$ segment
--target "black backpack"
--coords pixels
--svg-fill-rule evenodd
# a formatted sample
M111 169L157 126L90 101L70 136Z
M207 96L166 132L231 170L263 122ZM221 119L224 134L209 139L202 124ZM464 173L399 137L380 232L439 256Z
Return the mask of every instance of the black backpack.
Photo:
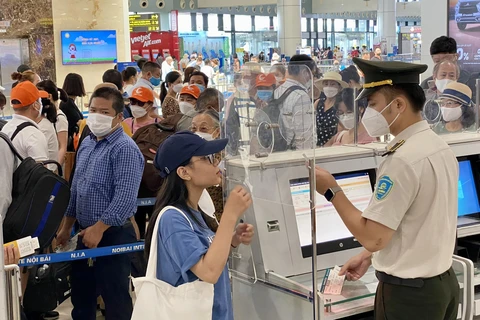
M280 108L286 99L292 92L297 90L301 90L305 92L305 89L299 86L290 86L279 98L271 100L268 104L269 105L262 110L268 115L272 124L279 124L280 118ZM293 145L287 145L287 141L285 139L282 135L278 126L273 129L273 135L274 143L273 152L285 151L293 148ZM272 136L269 132L271 130L260 130L263 134L260 133L258 138L261 140L262 145L270 145L271 143Z
M157 151L160 145L170 136L176 132L176 126L182 117L182 114L176 114L158 123L151 124L138 129L132 137L145 159L144 168L140 189L139 197L145 198L148 197L155 197L163 182L159 172L155 167L153 163Z
M0 136L9 146L13 153L21 162L14 172L13 176L12 197L12 202L8 209L3 223L4 241L8 242L23 238L27 236L38 237L40 249L47 248L50 244L55 235L64 215L70 200L70 189L68 183L60 176L54 173L44 166L48 164L53 164L57 165L59 174L62 175L62 168L58 162L49 160L38 164L34 159L29 157L24 160L19 154L6 134L0 132ZM20 131L29 126L35 126L27 122L18 126L12 137L12 141Z

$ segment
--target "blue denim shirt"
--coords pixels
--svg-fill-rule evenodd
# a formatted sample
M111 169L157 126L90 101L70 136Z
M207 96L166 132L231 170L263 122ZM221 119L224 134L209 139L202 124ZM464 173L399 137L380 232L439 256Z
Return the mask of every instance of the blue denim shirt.
M170 284L176 287L182 284L199 280L190 269L200 261L201 257L205 255L211 244L215 235L207 226L199 212L192 210L191 211L200 223L199 225L189 217L194 229L181 213L172 209L165 212L161 217L158 232L157 273L157 278ZM213 315L212 320L233 320L233 309L231 295L229 275L227 266L225 266L223 272L214 287L214 296Z
M71 191L71 197L66 216L75 217L83 229L93 225L100 220L108 226L122 226L131 217L135 214L137 207L136 203L138 191L144 168L144 159L139 149L132 139L125 134L122 129L118 128L106 137L99 141L92 135L83 141L77 154L76 165Z

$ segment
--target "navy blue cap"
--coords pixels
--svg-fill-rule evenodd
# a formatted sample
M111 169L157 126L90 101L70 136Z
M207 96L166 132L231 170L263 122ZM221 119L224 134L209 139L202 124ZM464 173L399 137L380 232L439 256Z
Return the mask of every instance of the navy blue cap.
M160 172L160 177L165 178L172 172L195 156L205 156L217 153L223 150L226 146L228 142L228 139L219 139L211 141L207 141L191 131L181 131L170 136L162 143L157 152L154 161L154 165Z

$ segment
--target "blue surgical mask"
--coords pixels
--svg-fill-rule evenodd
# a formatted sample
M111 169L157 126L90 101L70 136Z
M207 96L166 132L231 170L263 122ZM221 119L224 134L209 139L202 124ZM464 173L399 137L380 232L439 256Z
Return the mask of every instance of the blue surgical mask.
M266 102L270 101L273 95L273 90L258 90L257 93L257 97L261 100Z
M204 92L205 90L205 86L198 84L194 84L201 90L199 91Z
M161 78L157 78L152 76L150 79L149 78L151 84L156 87L160 85L161 81Z

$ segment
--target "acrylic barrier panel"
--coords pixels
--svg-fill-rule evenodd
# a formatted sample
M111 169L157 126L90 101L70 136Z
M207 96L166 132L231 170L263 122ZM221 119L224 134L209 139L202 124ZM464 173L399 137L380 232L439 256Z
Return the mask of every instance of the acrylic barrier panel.
M260 64L242 68L241 72L234 75L232 86L228 87L226 103L222 117L223 125L223 136L228 137L229 143L227 150L227 154L237 157L240 153L240 148L248 150L248 154L253 155L257 158L263 158L273 153L295 150L312 149L315 145L316 125L314 117L314 110L312 101L313 75L309 67L304 64L298 64L290 63L288 67L289 76L285 79L278 78L272 73L263 73Z
M474 102L462 103L457 98L446 96L442 96L441 93L430 89L426 91L426 97L427 99L422 112L423 117L430 125L433 131L440 135L465 132L471 133L477 131L478 127L478 107L475 107Z
M315 102L316 116L317 142L317 146L322 147L326 147L346 145L362 145L374 142L380 142L380 139L371 137L362 123L362 118L368 103L366 99L356 100L358 94L357 90L350 88L343 88L339 85L327 80L316 81L316 86L320 91L320 98ZM333 88L334 96L330 98L326 97L324 91L330 92Z
M288 78L278 82L273 74L266 74L257 69L244 69L234 76L233 83L226 94L226 103L222 116L222 136L227 137L229 141L225 157L226 168L225 183L225 197L237 185L242 185L252 194L253 204L242 219L246 222L254 225L256 229L256 238L251 247L241 246L233 251L230 261L232 275L250 281L255 281L259 270L266 271L261 247L260 242L265 239L266 233L274 236L267 239L276 239L280 249L275 253L263 250L266 255L283 252L288 255L287 229L278 230L279 225L284 226L284 207L288 206L294 216L290 188L290 180L279 177L286 174L296 179L309 177L309 172L305 165L305 157L314 159L316 140L316 133L314 109L312 99L313 75L309 67L304 64L294 64L290 63L288 67Z

